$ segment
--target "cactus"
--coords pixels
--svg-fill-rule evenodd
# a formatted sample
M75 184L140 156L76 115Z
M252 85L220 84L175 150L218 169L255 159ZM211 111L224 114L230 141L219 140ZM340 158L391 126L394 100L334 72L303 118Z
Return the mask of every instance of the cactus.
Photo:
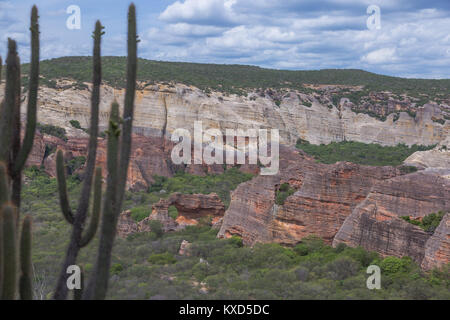
M68 276L66 272L67 268L71 265L75 265L78 254L81 248L85 247L93 238L97 230L101 208L102 186L102 177L101 168L95 168L98 139L100 93L101 77L101 38L104 32L100 21L97 21L93 35L94 40L93 59L93 88L91 98L90 136L89 140L87 160L83 185L75 215L70 207L67 193L63 154L60 150L57 153L57 176L60 204L63 215L68 222L73 225L71 238L64 262L57 283L54 298L59 300L66 299L68 291L66 284ZM94 174L94 170L96 171L94 185L94 203L90 222L86 232L83 234L85 227Z
M116 233L118 219L122 205L125 189L131 150L132 134L132 126L134 111L134 103L136 86L137 68L137 45L138 41L136 27L136 12L134 4L130 4L128 15L128 48L127 71L127 82L124 106L123 117L122 132L120 132L118 118L118 105L115 101L111 107L111 112L108 133L108 157L107 161L108 173L106 196L105 195L99 246L93 274L89 280L88 285L83 294L83 299L94 300L105 299L107 291L112 248ZM120 140L120 151L119 148L119 138Z
M6 62L6 80L4 101L0 105L0 234L0 298L5 299L15 299L19 292L21 299L32 299L31 231L31 219L28 215L24 220L21 235L20 248L18 248L18 232L20 219L19 215L22 173L33 144L36 126L37 100L39 73L39 36L38 13L37 6L33 6L31 14L31 61L30 65L27 116L25 132L25 137L21 143L21 118L20 111L21 85L20 60L17 53L17 46L14 40L8 38L8 54ZM20 266L20 285L17 289L18 279L18 261ZM0 60L0 80L1 76L1 58Z
M102 219L100 231L100 239L96 263L86 288L74 293L74 299L105 299L107 289L112 248L116 232L117 221L122 205L126 184L129 161L131 151L132 129L137 70L137 51L136 18L135 7L132 3L129 8L128 21L128 48L127 83L123 115L123 119L119 119L119 105L115 100L112 104L107 135L108 139L107 162L107 181L106 192L103 200ZM100 38L102 34L101 22L97 22L94 38L94 84L91 102L91 124L86 175L78 208L77 213L73 214L69 204L65 180L63 158L62 152L58 150L57 161L58 186L62 213L66 220L73 225L72 236L58 281L54 297L56 299L66 299L68 291L66 284L67 278L66 268L75 264L79 250L90 242L95 235L100 218L101 204L101 169L97 168L94 186L94 201L90 224L85 230L85 223L88 206L97 146L99 93L101 78Z

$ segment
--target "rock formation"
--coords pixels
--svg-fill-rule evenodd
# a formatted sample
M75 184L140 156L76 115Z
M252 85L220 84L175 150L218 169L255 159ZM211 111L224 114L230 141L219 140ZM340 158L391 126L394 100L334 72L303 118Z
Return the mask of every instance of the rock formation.
M436 144L448 137L450 130L450 121L446 121L443 116L444 105L428 104L419 108L414 102L394 101L391 95L373 93L370 97L371 101L357 106L345 99L336 105L331 104L330 88L315 88L313 93L309 94L291 91L278 97L279 104L275 103L273 91L259 92L250 92L247 97L214 92L207 94L197 88L179 84L173 85L158 84L143 87L137 91L134 127L135 133L146 137L153 136L170 138L172 132L179 127L193 131L194 121L202 121L205 128L231 129L266 128L279 129L282 144L293 145L299 137L314 144L327 143L334 141L356 141L386 145L395 145L399 143L430 145ZM41 87L39 93L39 122L70 129L70 120L78 120L83 128L88 128L89 114L89 89L80 90L66 85L59 88ZM100 123L101 130L105 130L107 126L109 106L115 97L121 103L124 99L124 90L104 85L101 90ZM388 112L398 111L388 115L384 122L364 113L377 114L380 109L382 117ZM0 85L0 100L3 91ZM338 90L340 86L335 86L332 90ZM382 106L387 104L386 111Z
M188 194L174 193L167 199L161 199L158 203L154 204L150 216L137 223L131 218L131 211L126 211L121 214L118 225L118 235L124 237L134 233L151 231L150 225L150 221L159 221L162 227L165 232L180 230L190 225L197 225L202 218L210 218L213 225L219 222L225 212L225 207L218 195L214 193L208 195L200 194ZM175 206L178 211L178 216L175 220L169 216L169 206Z
M377 183L372 189L365 200L353 210L352 214L348 216L341 228L334 238L333 245L344 243L350 246L362 246L368 250L375 251L384 256L390 255L399 257L409 256L417 262L427 268L449 262L449 239L448 216L442 221L440 226L435 232L433 236L418 227L399 218L403 216L408 216L412 218L421 218L427 215L441 210L445 212L450 211L450 179L446 176L450 175L450 169L438 170L433 168L415 173L397 177ZM425 252L427 256L424 262Z
M219 237L241 236L245 244L253 244L257 242L276 242L286 245L293 245L299 242L308 235L318 235L330 243L346 218L356 206L360 202L365 199L371 188L377 182L388 179L400 174L397 169L390 167L377 167L361 166L349 163L338 163L334 165L327 165L317 163L300 151L288 148L282 147L280 163L282 166L278 175L272 176L259 176L250 181L242 184L232 193L230 206L224 217L222 226L219 233ZM288 183L296 192L288 197L282 205L274 203L279 186L284 183Z

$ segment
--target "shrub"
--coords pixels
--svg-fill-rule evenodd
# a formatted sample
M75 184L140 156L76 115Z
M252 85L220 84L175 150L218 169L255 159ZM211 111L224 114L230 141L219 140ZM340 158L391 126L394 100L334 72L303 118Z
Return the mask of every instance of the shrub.
M66 135L66 130L63 128L51 125L45 124L37 123L37 128L40 132L40 133L49 135L57 137L65 141L69 140L68 139Z
M124 268L123 267L120 263L116 263L112 265L110 269L110 273L113 275L117 275L121 272L122 272Z
M70 120L70 125L75 128L78 129L82 129L81 124L80 125L79 121L75 120Z
M179 212L178 214L178 209L173 205L169 207L168 210L169 217L170 217L175 220L178 218Z
M134 221L139 222L146 218L150 215L150 211L148 207L146 206L137 206L139 207L135 207L130 210L131 212L131 216Z
M276 197L275 202L277 205L284 205L286 199L290 196L295 193L295 189L291 188L289 184L287 183L285 183L281 185L279 189L276 193Z
M176 259L173 255L167 252L159 254L153 254L148 258L148 262L152 264L161 265L165 265L172 264L176 263L177 260Z
M153 232L156 236L157 238L161 238L162 237L164 233L161 222L159 221L153 220L149 222L149 225L152 233Z

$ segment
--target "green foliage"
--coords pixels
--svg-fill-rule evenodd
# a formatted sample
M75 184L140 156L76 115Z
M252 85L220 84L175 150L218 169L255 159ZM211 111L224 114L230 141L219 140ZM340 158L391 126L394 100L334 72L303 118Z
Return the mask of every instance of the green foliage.
M409 216L402 216L401 218L405 221L412 224L420 227L427 232L433 233L435 230L439 225L445 215L445 212L441 211L437 212L439 213L432 213L426 216L424 216L422 220L411 220Z
M387 257L381 261L380 266L382 273L386 273L388 275L396 274L397 273L407 272L410 268L413 263L411 259L407 257L400 258L394 257Z
M169 207L168 210L169 217L170 217L175 220L178 218L178 209L174 206L173 205Z
M275 70L243 65L224 65L170 62L154 61L139 59L139 68L137 77L139 81L146 81L149 86L155 82L176 83L182 83L195 86L207 92L213 90L231 94L245 95L246 91L261 88L271 88L276 89L287 88L304 90L303 84L330 84L358 86L365 86L365 91L392 91L399 94L406 93L417 95L417 93L426 93L432 96L440 94L447 94L450 90L450 79L440 80L408 79L379 75L364 71L348 69L346 70L328 69L317 71L295 71ZM80 83L91 82L90 57L65 57L41 62L41 73L46 81L63 78L71 78ZM126 57L104 57L103 62L103 78L105 82L117 87L125 87L125 78ZM359 100L360 92L350 92L349 98L352 102ZM25 74L28 70L28 64L23 64Z
M67 169L69 173L69 174L73 174L76 170L80 169L86 162L86 157L82 156L78 156L71 159L67 164Z
M134 221L139 222L146 218L150 215L151 212L150 207L146 206L138 206L131 209L131 217L132 217Z
M171 254L168 252L164 252L166 253L157 254L153 254L148 258L148 262L152 264L160 265L164 265L173 264L177 262L176 258Z
M66 135L66 130L63 128L52 125L47 124L43 124L37 123L37 129L43 134L45 134L57 137L65 141L69 140L68 139Z
M78 129L82 129L80 122L76 120L70 120L70 125L75 128Z
M278 205L284 205L285 200L290 196L295 193L295 189L291 188L289 184L287 183L285 183L280 186L279 190L277 190L276 195L275 203Z
M176 192L187 194L204 194L217 193L227 208L230 201L230 191L234 190L238 185L253 178L253 175L240 172L238 168L235 167L230 169L225 170L223 174L215 175L207 175L203 177L181 172L177 173L174 177L168 179L156 177L158 181L150 187L150 190L157 191L164 189L169 194Z
M164 234L163 228L161 222L156 220L153 220L149 222L149 224L151 232L155 234L157 238L161 238Z
M342 142L333 142L327 145L313 145L303 140L299 139L296 146L300 149L313 156L320 162L324 163L331 164L341 161L346 161L364 165L381 166L397 166L402 164L405 159L415 152L430 150L436 146L424 146L414 145L409 147L404 144L400 144L396 146L383 146L376 144L367 144L359 142L350 142L346 141ZM405 172L412 172L414 169L407 168Z
M121 273L124 269L124 268L120 263L116 263L112 265L110 269L110 273L113 275L117 275Z

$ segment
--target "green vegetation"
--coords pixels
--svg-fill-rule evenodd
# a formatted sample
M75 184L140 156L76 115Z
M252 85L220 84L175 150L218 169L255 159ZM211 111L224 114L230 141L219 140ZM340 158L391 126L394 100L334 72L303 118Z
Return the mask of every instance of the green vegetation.
M379 166L397 166L402 164L405 159L415 152L433 149L436 145L430 146L424 146L414 145L409 147L404 144L400 144L396 146L383 146L376 144L367 144L359 142L333 142L327 145L314 145L304 140L298 139L296 147L315 157L319 162L331 164L341 161L346 161L364 165ZM406 172L412 172L415 170L405 168Z
M414 225L418 226L427 232L433 233L435 230L439 225L445 215L445 212L441 211L437 212L439 213L432 213L426 216L421 220L413 220L408 216L402 216L401 218L407 222L408 222Z
M252 174L243 173L237 168L235 167L230 169L225 170L223 174L215 175L207 175L203 177L181 172L177 173L174 177L169 179L162 177L155 176L155 183L150 187L149 191L157 192L164 189L168 194L178 192L186 194L204 194L217 193L227 208L230 201L230 191L234 190L238 185L253 178Z
M126 239L116 239L113 250L110 288L107 299L147 299L161 297L168 299L399 299L450 299L449 268L424 274L417 265L408 258L399 259L390 257L382 259L376 254L357 248L351 248L339 244L335 249L325 244L319 239L311 238L292 248L284 248L276 244L257 245L253 247L243 247L241 238L216 239L217 231L206 226L189 227L182 231L163 234L156 221L151 227L152 232L131 235ZM67 232L71 230L58 211L56 180L47 176L37 168L26 169L26 182L23 192L23 211L32 215L35 222L33 249L33 259L37 278L44 287L44 297L53 290L57 273L67 245ZM378 264L382 270L382 289L370 291L366 287L366 267L372 264ZM92 270L98 239L94 239L80 254L78 261L89 276ZM75 199L80 192L81 183L70 175L66 184L71 199ZM127 193L128 202L147 202L157 195L141 193ZM188 256L178 256L178 250L183 239L192 243ZM205 282L209 295L200 292L199 282Z
M70 125L75 128L78 129L82 129L80 122L76 120L70 120Z
M349 69L342 70L334 69L328 69L316 71L294 71L266 69L252 66L238 65L221 65L155 61L139 59L138 81L146 81L150 85L155 82L182 83L195 86L207 92L214 90L226 93L245 94L245 91L260 88L271 88L276 89L287 88L305 91L303 84L332 84L341 85L364 86L366 90L383 91L392 91L399 94L406 93L413 96L423 93L433 96L440 94L445 96L450 90L450 79L441 80L407 79L374 74L366 71ZM90 68L91 58L87 57L65 57L41 62L41 73L44 77L43 82L61 78L71 78L79 83L90 82L92 77ZM117 87L125 87L126 57L103 57L103 81ZM355 101L359 99L359 92L352 92L350 100ZM28 64L23 64L23 72L28 73Z
M56 126L47 124L43 124L37 123L37 129L39 130L41 134L45 134L57 137L65 141L69 140L68 139L66 135L66 130L63 128Z
M277 191L276 193L276 197L275 201L277 205L284 205L285 200L291 195L295 193L295 189L294 189L287 183L283 183Z
M164 252L166 253L156 254L152 254L148 259L149 264L164 265L173 264L177 262L177 261L174 256L174 255L168 252Z
M150 215L151 211L151 210L150 206L136 206L138 207L134 207L129 211L131 211L131 215L132 219L138 222L146 218Z
M174 205L170 206L168 210L169 216L170 217L175 220L178 218L178 214L179 214L177 209Z

